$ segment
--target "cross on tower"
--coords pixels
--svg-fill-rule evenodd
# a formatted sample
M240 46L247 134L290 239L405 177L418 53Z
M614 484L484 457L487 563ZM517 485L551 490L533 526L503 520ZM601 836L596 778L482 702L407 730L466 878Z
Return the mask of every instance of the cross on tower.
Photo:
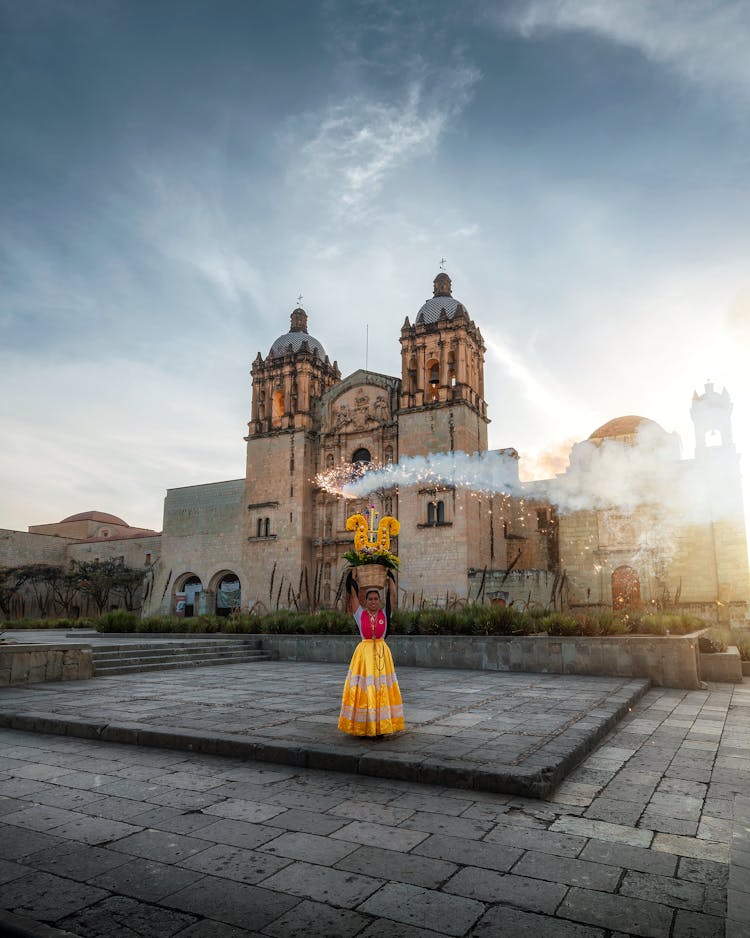
M298 307L301 307L303 298L303 295L300 293L297 298L297 303Z
M445 258L443 257L440 262L440 270L444 272L445 272L445 266L447 262Z

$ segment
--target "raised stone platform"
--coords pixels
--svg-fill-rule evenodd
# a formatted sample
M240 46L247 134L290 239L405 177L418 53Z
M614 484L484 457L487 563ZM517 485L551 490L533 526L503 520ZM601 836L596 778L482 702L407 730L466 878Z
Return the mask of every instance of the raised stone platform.
M0 686L56 681L84 680L92 677L93 671L92 648L87 644L75 644L68 642L46 644L41 646L37 643L0 643Z
M649 686L646 680L397 667L405 703L407 731L381 740L351 738L336 729L344 672L339 665L266 662L256 665L228 665L196 671L95 678L84 686L44 684L10 688L0 697L0 725L18 729L214 754L466 788L542 797L550 793L628 711Z
M743 663L737 646L729 646L726 652L700 653L700 675L703 681L738 683L743 682Z

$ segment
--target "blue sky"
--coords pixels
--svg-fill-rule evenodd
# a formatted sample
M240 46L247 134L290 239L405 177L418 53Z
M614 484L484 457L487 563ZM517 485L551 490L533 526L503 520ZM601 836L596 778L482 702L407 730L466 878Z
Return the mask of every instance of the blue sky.
M400 374L399 329L424 302L443 256L457 295L484 333L491 447L516 446L529 475L547 475L570 446L616 415L639 413L680 434L685 458L692 455L691 397L709 378L733 396L736 446L750 454L750 120L750 8L745 2L569 0L338 2L0 0L0 372L2 376L0 526L22 529L89 509L113 512L134 525L159 527L166 488L243 476L250 362L284 332L300 292L314 334L346 375L364 364L367 331L370 369Z

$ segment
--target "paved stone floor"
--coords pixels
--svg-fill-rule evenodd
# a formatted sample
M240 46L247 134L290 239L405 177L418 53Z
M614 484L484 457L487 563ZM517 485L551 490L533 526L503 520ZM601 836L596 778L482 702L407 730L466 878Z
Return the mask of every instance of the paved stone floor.
M168 750L0 729L0 910L0 934L107 936L224 936L431 938L438 936L549 936L553 938L620 938L625 935L677 938L750 935L747 825L750 818L750 685L712 685L705 691L650 689L586 760L545 800ZM118 717L164 718L161 685L175 680L174 674L99 679L80 685L51 685L0 691L0 705L18 707L23 692L54 706L74 707L91 715L117 694ZM184 695L168 704L174 717L207 711L223 686L218 713L223 721L238 699L229 692L235 666L182 673ZM479 724L458 722L429 733L447 758ZM421 673L426 693L456 692L455 671ZM400 674L407 702L422 698L409 673ZM310 726L326 726L318 700L305 713ZM578 686L579 678L554 678L550 686ZM317 694L314 665L308 684Z
M0 725L24 729L85 733L118 742L143 742L148 730L164 745L214 753L219 741L224 754L421 781L438 782L535 796L546 795L625 712L649 685L643 680L409 668L398 670L409 731L377 741L352 738L338 731L337 720L345 669L341 665L276 661L99 678L84 683L64 682L9 687L0 696Z

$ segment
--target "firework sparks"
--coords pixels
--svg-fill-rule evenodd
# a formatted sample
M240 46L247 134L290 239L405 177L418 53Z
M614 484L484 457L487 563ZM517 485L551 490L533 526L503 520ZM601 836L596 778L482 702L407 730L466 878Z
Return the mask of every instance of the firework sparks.
M434 454L424 457L404 457L397 464L391 463L383 465L365 464L350 464L338 466L316 476L315 483L328 492L348 498L360 498L377 491L410 486L455 486L481 493L502 493L521 496L521 490L516 459L502 451L491 451L486 453L468 455L462 452L447 454Z

